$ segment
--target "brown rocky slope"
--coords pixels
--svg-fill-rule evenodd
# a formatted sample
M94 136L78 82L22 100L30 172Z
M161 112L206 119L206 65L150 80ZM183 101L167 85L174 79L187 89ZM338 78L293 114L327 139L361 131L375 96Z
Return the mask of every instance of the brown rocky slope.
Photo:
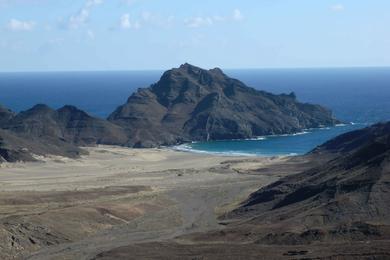
M390 172L390 122L378 124L364 129L344 134L320 146L302 159L315 162L313 168L283 178L255 192L235 210L224 215L219 219L225 228L215 231L196 233L179 237L174 241L151 243L133 244L98 254L95 259L177 259L390 259Z

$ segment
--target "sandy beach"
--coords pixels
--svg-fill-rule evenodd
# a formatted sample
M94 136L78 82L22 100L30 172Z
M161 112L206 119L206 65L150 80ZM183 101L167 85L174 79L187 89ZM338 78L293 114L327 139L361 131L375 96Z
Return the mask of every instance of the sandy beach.
M43 162L3 164L0 169L0 258L57 259L89 259L104 251L120 246L144 242L165 241L189 233L224 228L218 222L218 216L233 208L253 191L287 174L294 173L296 167L285 157L266 158L254 157L228 157L175 151L166 149L132 149L110 146L100 146L92 148L86 148L90 154L77 159L58 157L39 158Z

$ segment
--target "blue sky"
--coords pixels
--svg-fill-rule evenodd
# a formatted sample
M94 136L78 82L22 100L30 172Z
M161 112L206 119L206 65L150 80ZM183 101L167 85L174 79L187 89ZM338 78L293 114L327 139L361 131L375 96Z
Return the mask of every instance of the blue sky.
M124 70L167 69L188 62L204 67L241 68L307 67L390 66L390 0L231 0L96 0L0 0L0 71L103 70Z

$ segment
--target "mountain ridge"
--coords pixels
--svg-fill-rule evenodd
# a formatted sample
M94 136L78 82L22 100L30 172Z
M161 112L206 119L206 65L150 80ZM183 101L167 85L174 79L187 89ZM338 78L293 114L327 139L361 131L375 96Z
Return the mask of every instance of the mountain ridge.
M39 147L44 143L57 149L48 149L56 154L67 155L67 150L60 152L62 145L68 147L72 155L76 151L80 151L79 147L102 144L111 145L118 145L139 148L158 147L162 145L173 145L186 142L228 139L243 139L266 135L295 133L307 128L311 128L334 125L340 122L333 117L331 111L321 106L298 102L294 93L276 95L249 87L240 81L229 77L219 68L207 70L186 63L179 67L164 72L159 81L146 88L141 88L131 95L125 104L118 107L106 120L94 117L70 104L56 110L44 104L38 104L28 110L16 113L0 106L0 127L3 131L4 140L7 136L18 143L14 148L18 148L24 139L34 154L34 146ZM38 148L40 154L46 149ZM13 147L10 141L7 147Z
M37 104L30 109L18 113L14 113L7 109L0 110L0 145L2 161L8 161L13 162L21 160L24 161L35 161L34 155L59 155L73 158L87 153L79 147L101 144L121 145L126 142L128 138L123 129L105 120L93 117L73 106L66 105L59 109L55 110L44 104Z
M251 88L240 81L229 77L219 68L207 70L186 63L177 68L166 71L158 82L147 88L140 88L130 96L125 104L119 107L108 117L109 121L121 126L127 130L130 134L129 146L144 147L151 147L161 145L171 145L183 142L228 139L242 139L265 135L293 133L298 132L306 128L313 128L323 126L330 126L340 122L332 116L331 111L321 106L298 102L294 93L277 95Z

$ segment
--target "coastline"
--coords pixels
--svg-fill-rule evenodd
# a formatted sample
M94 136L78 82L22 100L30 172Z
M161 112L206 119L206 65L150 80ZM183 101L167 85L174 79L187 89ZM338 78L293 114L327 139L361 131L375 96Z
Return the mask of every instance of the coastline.
M198 141L194 141L190 143L185 143L173 146L167 148L172 150L202 154L206 154L224 156L232 157L236 156L251 157L285 157L302 155L315 148L315 147L340 134L367 126L368 124L350 122L348 123L337 124L333 126L305 129L299 132L288 134L282 134L259 136L253 138L241 139L223 140L203 141L205 142ZM305 150L290 152L280 152L282 151L273 152L271 147L267 147L267 149L262 152L252 149L245 148L237 149L237 144L252 142L250 143L257 142L259 147L265 142L271 142L276 139L285 138L284 141L295 137L300 138L297 142L306 141L300 137L310 138L310 135L315 135L321 133L325 134L330 133L333 131L337 132L332 136L319 141L311 147ZM221 144L224 144L223 147L216 147ZM343 132L338 132L338 131L344 128ZM286 147L286 151L288 151L289 147Z

